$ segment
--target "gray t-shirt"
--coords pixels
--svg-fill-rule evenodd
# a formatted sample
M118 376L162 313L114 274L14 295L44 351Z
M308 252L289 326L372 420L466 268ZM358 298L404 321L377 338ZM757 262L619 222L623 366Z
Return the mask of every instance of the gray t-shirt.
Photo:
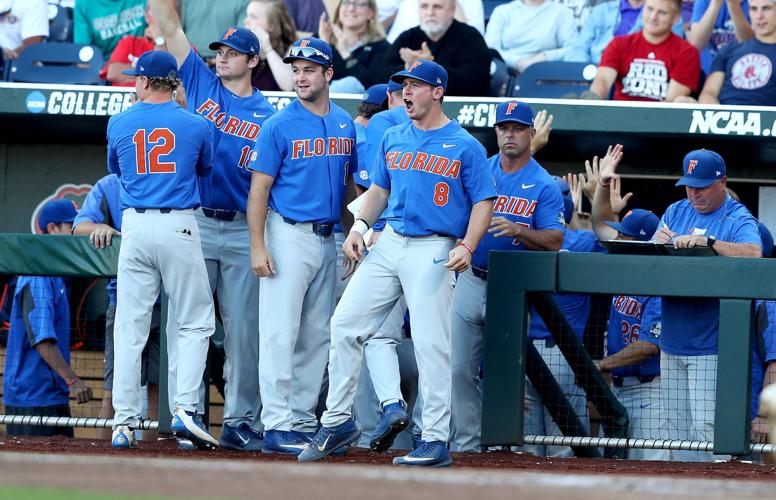
M215 56L215 52L208 48L209 44L218 39L225 29L232 26L242 26L246 13L246 8L251 0L219 0L215 9L212 0L183 0L182 26L190 42L197 50L201 56L208 58Z

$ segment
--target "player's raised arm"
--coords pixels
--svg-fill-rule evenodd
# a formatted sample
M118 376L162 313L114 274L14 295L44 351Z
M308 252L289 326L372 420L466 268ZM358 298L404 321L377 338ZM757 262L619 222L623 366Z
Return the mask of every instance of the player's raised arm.
M179 67L183 64L191 49L190 43L183 30L178 16L173 4L170 0L149 0L149 4L161 30L166 43L168 52L174 56Z

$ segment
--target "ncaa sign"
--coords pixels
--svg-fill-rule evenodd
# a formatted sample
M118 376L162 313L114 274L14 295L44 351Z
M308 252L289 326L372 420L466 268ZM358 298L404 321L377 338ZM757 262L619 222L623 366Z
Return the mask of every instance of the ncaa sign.
M38 91L36 91L29 93L25 101L26 106L29 112L34 113L40 113L46 109L47 103L46 97L42 93Z

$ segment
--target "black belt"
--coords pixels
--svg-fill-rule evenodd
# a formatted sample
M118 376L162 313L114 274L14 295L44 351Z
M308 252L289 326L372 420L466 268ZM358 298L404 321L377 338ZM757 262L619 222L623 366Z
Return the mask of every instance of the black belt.
M331 235L334 228L334 224L330 223L311 223L312 227L312 232L317 235L323 237L327 237ZM283 216L282 218L284 222L291 225L295 225L299 223L299 222L289 218Z
M203 213L206 217L220 221L233 221L239 211L234 210L214 209L203 207L202 208Z
M165 214L171 213L170 212L175 209L169 208L162 208L158 209L160 213ZM138 208L134 208L134 210L138 213L145 213L147 209L148 210L156 210L154 209Z
M473 275L483 280L487 281L488 276L488 272L489 271L482 269L472 266L471 268Z
M623 387L625 377L619 376L612 376L612 382L614 386L619 387ZM635 376L641 384L647 383L652 381L656 378L656 375L651 376Z

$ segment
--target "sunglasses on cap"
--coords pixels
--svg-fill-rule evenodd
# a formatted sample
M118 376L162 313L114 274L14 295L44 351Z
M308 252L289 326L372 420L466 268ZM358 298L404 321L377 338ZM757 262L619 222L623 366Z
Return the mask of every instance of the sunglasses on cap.
M327 61L330 61L330 57L323 52L318 50L313 47L298 47L292 46L289 51L289 57L302 57L309 58L315 56L320 57Z

